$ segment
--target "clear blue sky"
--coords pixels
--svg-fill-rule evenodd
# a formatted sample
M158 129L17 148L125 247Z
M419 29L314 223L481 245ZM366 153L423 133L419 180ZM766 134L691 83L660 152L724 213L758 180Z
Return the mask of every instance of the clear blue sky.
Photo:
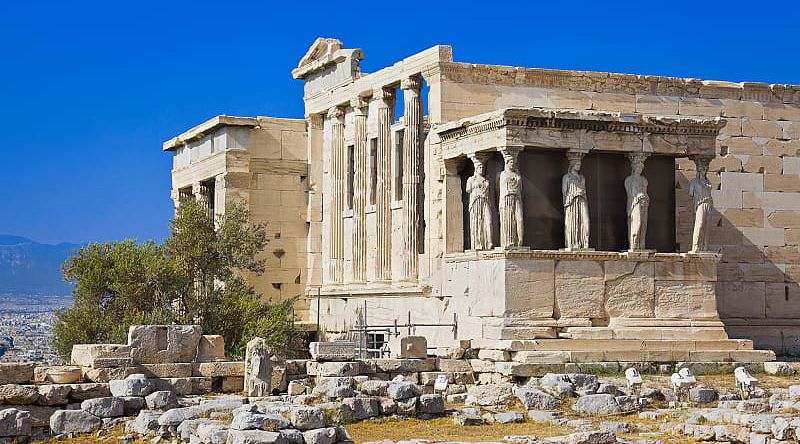
M290 71L317 36L334 37L365 51L364 71L373 71L434 44L451 44L457 61L537 67L607 71L741 81L800 84L800 7L794 2L612 2L590 1L440 2L180 1L138 1L0 2L0 233L22 235L44 243L164 238L170 213L170 155L161 152L161 142L217 114L302 117L302 84L291 78Z

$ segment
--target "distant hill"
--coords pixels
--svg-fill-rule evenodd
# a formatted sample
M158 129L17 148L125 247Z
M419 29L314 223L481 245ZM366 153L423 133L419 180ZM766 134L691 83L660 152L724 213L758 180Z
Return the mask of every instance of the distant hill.
M6 293L26 295L68 295L72 289L67 282L63 281L60 266L81 244L60 243L56 245L42 244L20 236L6 235L0 234L0 293Z

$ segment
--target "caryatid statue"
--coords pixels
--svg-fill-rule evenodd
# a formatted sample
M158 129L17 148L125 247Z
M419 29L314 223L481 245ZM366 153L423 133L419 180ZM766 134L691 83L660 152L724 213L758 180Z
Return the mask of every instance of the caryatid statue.
M582 153L576 152L568 152L567 156L569 160L568 172L562 177L562 189L565 223L565 245L568 250L589 249L589 217L587 195L585 178L580 173Z
M466 191L469 195L469 216L471 249L476 250L487 250L492 248L492 219L490 189L490 184L485 175L484 159L476 155L469 156L474 165L474 175L468 178L466 184Z
M631 164L631 175L625 179L624 184L627 194L627 211L628 219L629 251L637 251L645 249L645 243L647 228L649 203L650 199L647 192L648 182L646 178L641 175L643 170L647 154L641 153L636 153L629 155Z
M518 171L517 162L518 149L510 149L502 152L505 163L504 169L500 174L499 182L500 198L499 206L501 234L501 247L508 248L521 246L524 232L523 217L522 184L522 177Z
M707 178L710 158L703 156L696 156L694 160L696 167L696 175L689 185L689 195L693 197L695 214L694 219L692 246L691 253L697 253L707 251L708 239L708 231L713 203L711 193L712 188L710 183Z

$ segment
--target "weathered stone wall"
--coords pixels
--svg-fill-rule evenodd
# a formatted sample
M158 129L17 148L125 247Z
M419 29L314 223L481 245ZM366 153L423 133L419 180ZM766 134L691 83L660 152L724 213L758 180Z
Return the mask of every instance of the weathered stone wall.
M790 354L800 354L800 285L800 156L800 86L732 83L658 77L446 63L441 64L441 121L446 122L506 107L540 107L681 116L722 117L728 121L717 140L717 158L712 162L709 178L714 186L713 197L716 211L710 234L711 249L722 252L722 260L718 267L717 297L719 310L731 337L753 339L756 346ZM680 251L688 251L691 242L692 202L687 190L689 182L694 175L694 164L687 159L679 159L676 173L676 233Z
M308 230L306 222L308 203L307 191L308 181L306 130L305 121L290 119L261 119L260 128L252 132L248 170L251 178L247 184L249 191L249 205L253 221L265 223L269 242L263 256L266 260L266 271L260 276L251 276L248 281L267 298L282 300L303 295L307 276ZM305 308L304 300L298 300L299 308Z

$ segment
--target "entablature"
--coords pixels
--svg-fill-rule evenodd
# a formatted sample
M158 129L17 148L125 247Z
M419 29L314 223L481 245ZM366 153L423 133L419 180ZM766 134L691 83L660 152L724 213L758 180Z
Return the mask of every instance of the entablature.
M539 108L508 108L467 118L437 126L433 130L439 137L445 159L457 158L483 151L499 151L511 147L518 147L571 150L583 152L593 151L630 153L641 152L679 157L694 156L714 156L717 135L726 122L720 118L689 118L674 116L650 116L634 113L616 113Z

